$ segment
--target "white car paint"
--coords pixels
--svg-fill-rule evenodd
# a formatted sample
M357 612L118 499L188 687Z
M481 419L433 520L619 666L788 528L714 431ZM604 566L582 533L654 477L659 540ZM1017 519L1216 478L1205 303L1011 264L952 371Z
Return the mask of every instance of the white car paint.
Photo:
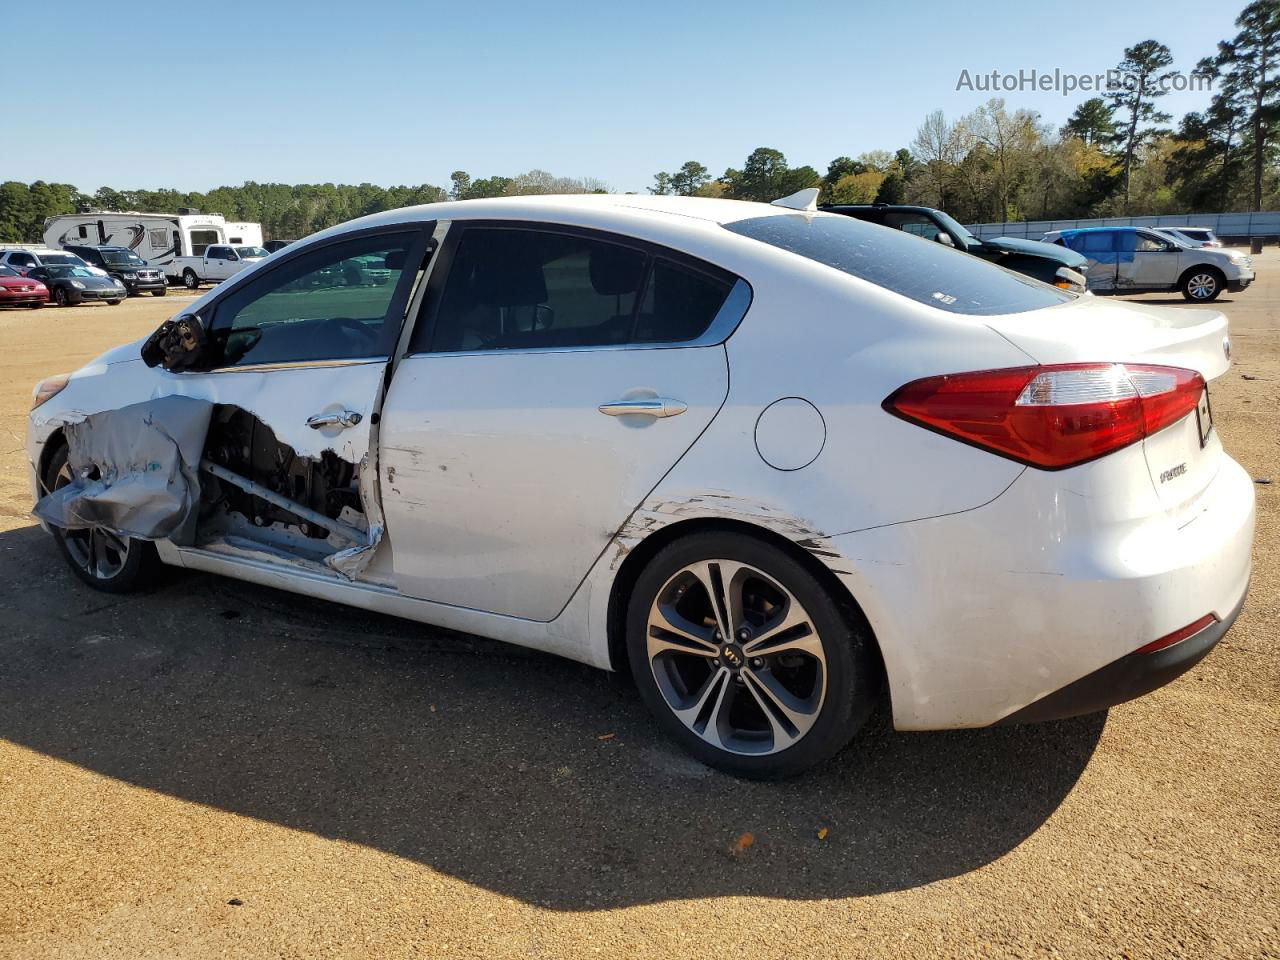
M606 230L686 252L748 279L754 295L747 316L724 344L682 348L404 355L402 338L385 401L377 398L383 363L194 374L147 368L131 347L117 349L75 373L65 389L33 412L27 436L33 470L61 423L172 392L242 406L268 422L279 438L306 456L330 450L363 467L365 505L388 529L368 565L354 576L220 544L216 549L158 544L163 560L533 647L602 667L613 667L608 633L611 589L626 556L661 529L691 519L729 519L774 532L807 550L845 585L869 619L886 666L895 724L912 729L987 725L1207 612L1228 613L1246 590L1254 513L1252 485L1214 438L1201 450L1188 420L1100 460L1054 473L1030 468L887 415L880 405L898 386L923 376L1042 363L1139 360L1193 367L1208 381L1224 373L1225 318L1213 311L1159 310L1083 299L1036 312L996 317L955 315L722 228L746 217L802 216L790 210L732 201L605 196L518 198L440 204L384 212L319 234L290 252L361 227L434 221L437 237L466 219L542 222ZM639 423L600 415L596 406L630 396L669 397L689 405L681 416ZM337 407L363 412L362 427L327 436L304 425L308 415ZM243 271L187 308L192 313L279 261L272 257ZM1191 467L1163 490L1154 478L1166 462L1182 457Z

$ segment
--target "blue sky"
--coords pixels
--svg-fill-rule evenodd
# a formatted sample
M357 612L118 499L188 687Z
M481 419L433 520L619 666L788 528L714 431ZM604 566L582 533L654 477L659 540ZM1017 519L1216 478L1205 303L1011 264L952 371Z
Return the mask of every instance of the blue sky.
M1188 70L1227 36L1244 0L1002 2L927 0L760 3L656 2L641 4L530 2L431 3L390 0L364 4L218 0L147 8L70 0L33 15L31 43L8 44L0 60L0 81L11 94L0 139L0 180L53 180L92 190L101 185L199 190L246 181L443 184L456 168L478 177L544 168L558 175L598 177L617 190L644 190L656 173L695 158L717 175L759 145L779 148L791 163L823 168L834 156L907 146L927 112L940 108L955 119L991 95L955 89L960 74L1037 68L1095 74L1117 64L1126 46L1152 37L1171 46L1177 68ZM1035 109L1056 127L1087 94L1005 93L1007 104ZM1177 117L1204 104L1207 94L1171 94L1162 105ZM12 29L20 18L8 4L0 19Z

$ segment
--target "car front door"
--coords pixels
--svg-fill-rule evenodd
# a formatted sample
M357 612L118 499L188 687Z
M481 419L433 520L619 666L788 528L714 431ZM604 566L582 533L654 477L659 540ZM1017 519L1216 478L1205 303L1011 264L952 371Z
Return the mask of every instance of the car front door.
M619 528L716 415L728 391L727 357L721 342L744 313L751 294L745 282L709 265L613 235L563 228L502 224L453 225L425 298L434 306L415 328L407 354L397 365L381 415L381 488L397 587L404 593L442 603L540 621L555 618Z
M430 224L381 228L307 247L212 302L201 314L207 341L196 369L173 374L174 393L210 400L222 407L235 407L252 415L296 456L322 459L330 454L359 468L370 450L370 431L392 349L398 339L429 236ZM394 265L387 285L354 289L341 282L341 268L351 257L374 254ZM282 475L290 469L289 461L273 464Z
M1173 288L1179 276L1179 246L1168 240L1146 231L1139 230L1119 234L1118 285L1137 289L1160 288Z
M238 265L235 261L236 257L231 248L224 246L210 246L206 252L206 274L205 279L222 280L230 277Z

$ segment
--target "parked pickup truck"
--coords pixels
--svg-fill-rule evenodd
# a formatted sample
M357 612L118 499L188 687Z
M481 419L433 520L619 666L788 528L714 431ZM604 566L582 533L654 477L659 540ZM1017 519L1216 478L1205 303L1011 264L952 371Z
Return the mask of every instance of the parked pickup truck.
M203 283L216 283L226 279L269 255L262 247L251 246L211 245L206 248L202 256L176 256L168 267L171 276L176 277L190 290L195 290Z

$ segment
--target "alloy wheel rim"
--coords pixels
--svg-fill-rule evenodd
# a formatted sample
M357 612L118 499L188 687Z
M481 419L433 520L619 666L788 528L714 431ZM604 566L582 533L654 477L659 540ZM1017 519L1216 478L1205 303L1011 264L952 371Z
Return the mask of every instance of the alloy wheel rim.
M769 755L794 746L814 727L825 700L828 672L824 646L811 617L793 593L759 569L735 560L715 559L689 564L669 578L652 602L646 625L646 652L650 670L670 711L684 726L709 745L739 755Z
M1188 289L1194 299L1204 299L1212 295L1216 288L1216 280L1213 276L1206 274L1200 274L1193 277L1188 284Z
M88 529L60 531L70 557L77 566L97 579L108 580L118 575L127 562L129 553L129 542L102 528L93 527ZM69 465L64 463L56 475L53 489L57 490L72 481L72 474Z

